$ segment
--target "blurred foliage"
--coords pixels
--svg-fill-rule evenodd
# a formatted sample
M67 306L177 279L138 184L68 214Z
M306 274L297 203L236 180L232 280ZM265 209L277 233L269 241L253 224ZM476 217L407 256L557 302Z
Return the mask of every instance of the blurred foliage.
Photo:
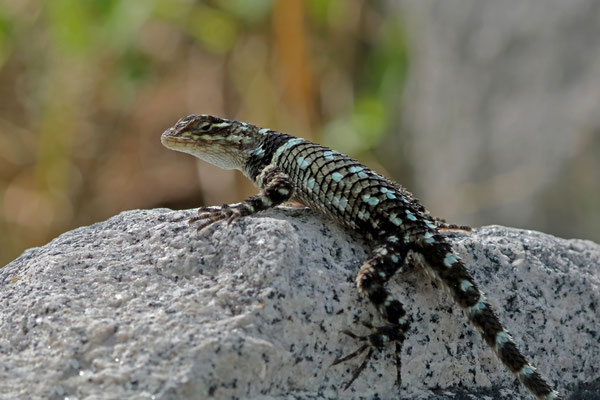
M234 201L254 191L238 176L195 163L191 158L162 149L159 139L160 132L188 113L210 113L235 118L317 139L378 166L371 152L391 126L399 102L407 66L406 39L401 21L379 1L339 0L222 0L204 1L178 0L3 0L0 4L0 211L0 267L26 248L44 243L63 231L106 218L122 210L160 206L190 207L217 202Z

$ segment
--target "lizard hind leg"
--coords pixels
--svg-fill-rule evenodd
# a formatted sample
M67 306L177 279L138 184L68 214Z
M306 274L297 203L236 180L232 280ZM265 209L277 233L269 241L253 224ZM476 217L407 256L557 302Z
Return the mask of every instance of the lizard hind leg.
M331 365L333 366L358 357L366 351L367 354L359 366L355 368L349 381L345 386L344 390L348 389L359 376L366 367L372 356L375 350L382 351L391 343L395 343L395 360L397 372L396 383L398 387L401 385L401 355L402 345L405 339L405 335L408 330L410 321L405 312L401 303L397 300L393 298L383 286L375 287L373 297L386 299L377 306L378 311L383 315L387 323L381 326L373 326L369 323L362 323L373 332L367 335L358 335L351 331L347 330L340 331L344 334L363 343L357 350L345 356L337 358ZM390 321L396 321L394 324Z
M364 360L354 371L350 381L346 385L345 390L349 387L365 368L375 350L382 351L388 344L395 343L395 353L397 372L396 385L401 386L401 350L410 321L401 303L391 295L384 286L385 282L403 265L406 255L405 251L399 251L396 238L392 237L374 249L374 255L363 264L357 277L357 285L359 292L368 298L386 322L383 326L375 327L368 323L363 324L371 329L372 334L361 336L346 330L341 332L364 343L358 350L346 356L336 359L332 365L336 365L354 358L368 350L367 355Z

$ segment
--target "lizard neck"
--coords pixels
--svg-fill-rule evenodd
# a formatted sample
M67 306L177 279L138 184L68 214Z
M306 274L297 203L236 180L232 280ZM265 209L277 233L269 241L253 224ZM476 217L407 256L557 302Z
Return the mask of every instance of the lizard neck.
M295 137L275 131L269 131L269 134L265 136L264 140L253 150L252 150L248 159L242 171L249 179L256 183L256 179L265 167L271 164L274 155L277 150L289 140Z

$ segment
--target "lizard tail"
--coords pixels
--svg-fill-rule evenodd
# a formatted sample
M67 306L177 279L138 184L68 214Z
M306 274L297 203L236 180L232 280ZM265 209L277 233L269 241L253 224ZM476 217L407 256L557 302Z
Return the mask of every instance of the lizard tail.
M471 322L480 333L486 342L499 358L527 389L540 400L560 400L564 398L548 384L518 349L512 338L500 322L494 311L458 256L441 235L435 235L436 244L423 243L421 263L429 275L441 282L464 311Z

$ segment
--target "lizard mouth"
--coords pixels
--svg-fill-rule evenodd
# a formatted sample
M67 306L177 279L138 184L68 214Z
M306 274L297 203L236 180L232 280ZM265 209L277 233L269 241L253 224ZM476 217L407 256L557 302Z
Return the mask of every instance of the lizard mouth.
M180 132L173 127L171 127L162 133L161 138L161 143L166 147L172 149L176 149L184 148L198 142L198 138L190 136L185 136Z
M161 143L166 147L172 150L190 154L200 159L225 169L241 169L243 165L244 161L240 150L235 150L240 144L233 144L223 140L224 139L210 134L199 135L173 127L163 132L161 136Z

